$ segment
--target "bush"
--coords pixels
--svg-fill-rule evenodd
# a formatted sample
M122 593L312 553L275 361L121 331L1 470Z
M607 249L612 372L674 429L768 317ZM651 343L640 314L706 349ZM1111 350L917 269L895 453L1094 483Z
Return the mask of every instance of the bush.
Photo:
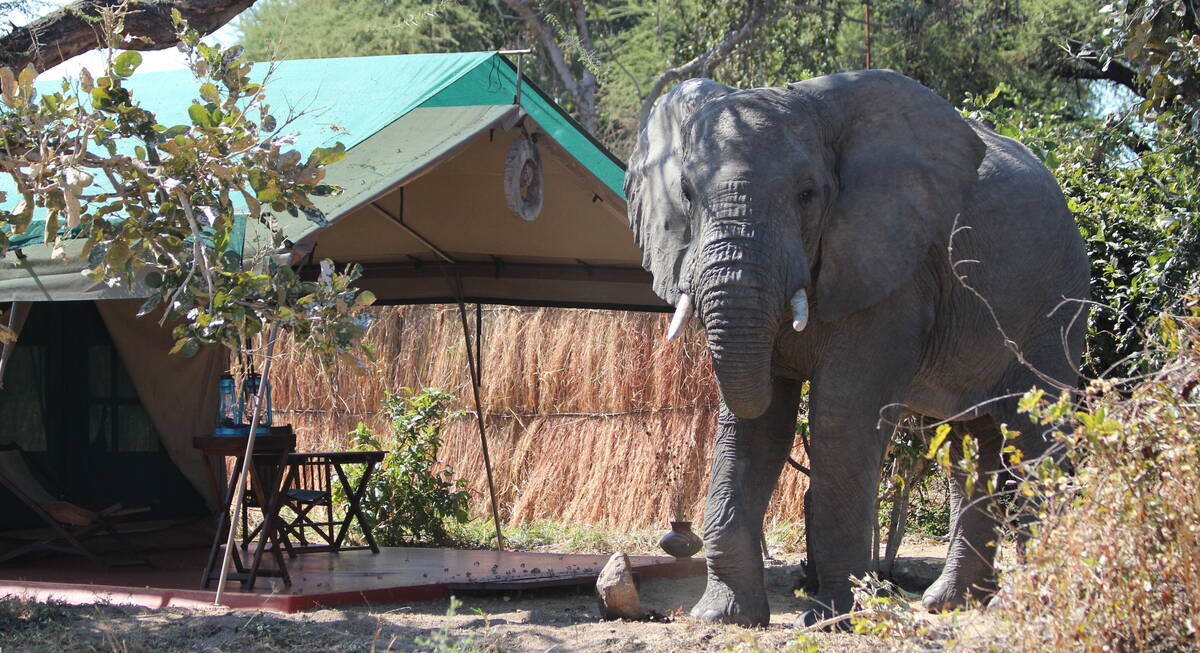
M1027 650L1173 651L1196 648L1200 617L1200 410L1195 391L1200 375L1200 307L1193 297L1186 317L1162 318L1153 347L1168 363L1141 381L1125 397L1112 381L1095 381L1074 401L1065 395L1054 402L1034 392L1023 403L1033 417L1048 427L1065 428L1059 440L1076 473L1068 477L1052 465L1022 463L1030 477L1017 490L1039 507L1041 523L1034 526L1024 563L1004 573L998 613L1004 622L999 636L1006 646Z
M402 395L386 393L383 408L390 419L390 436L381 436L372 432L361 422L351 434L351 448L355 450L387 450L386 456L368 481L362 504L364 516L374 525L373 535L380 546L396 546L416 544L448 544L451 540L446 529L447 519L465 523L469 518L469 497L465 481L438 462L442 428L463 413L449 408L456 398L435 388L426 388L416 393L405 387ZM363 470L355 469L349 472L353 486L357 487ZM335 500L341 502L347 498L335 491ZM354 534L361 541L362 533Z

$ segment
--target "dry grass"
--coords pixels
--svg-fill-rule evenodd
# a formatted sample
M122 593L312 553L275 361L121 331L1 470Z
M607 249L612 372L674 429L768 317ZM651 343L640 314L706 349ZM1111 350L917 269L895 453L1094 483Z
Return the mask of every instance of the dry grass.
M1114 390L1112 383L1094 382L1078 401L1045 405L1040 412L1052 423L1061 420L1071 431L1063 440L1078 473L1064 478L1047 470L1029 488L1044 500L1045 517L1029 548L1026 563L1005 573L999 640L1026 650L1195 651L1200 620L1200 448L1200 407L1195 390L1200 377L1200 317L1166 320L1156 349L1169 358L1161 370L1136 384L1127 395Z
M484 308L483 402L502 518L510 523L549 518L625 528L661 524L671 516L673 503L682 504L685 517L701 521L718 397L701 329L691 329L673 343L663 338L669 316L611 311L488 307ZM305 448L313 449L344 446L347 434L360 420L375 429L385 428L377 412L385 390L436 386L459 397L464 408L473 409L462 332L456 306L411 306L380 308L365 340L377 349L378 361L371 373L361 377L342 369L327 379L315 361L285 346L272 376L279 419L294 424ZM476 424L469 415L446 430L442 461L470 481L476 513L486 513L486 486ZM768 519L799 518L805 481L798 473L786 468Z

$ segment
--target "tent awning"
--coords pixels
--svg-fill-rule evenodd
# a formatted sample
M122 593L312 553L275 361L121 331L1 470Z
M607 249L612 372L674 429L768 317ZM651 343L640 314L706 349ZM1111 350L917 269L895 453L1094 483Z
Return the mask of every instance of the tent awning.
M287 61L274 64L266 87L274 114L299 114L289 126L301 151L342 141L348 148L347 156L328 168L326 181L346 188L339 196L314 198L329 222L320 226L301 217L277 216L286 235L302 251L312 251L307 267L324 258L364 264L363 287L372 290L382 303L419 303L463 299L495 303L667 310L653 293L625 217L622 164L528 79L519 79L514 65L496 52ZM98 299L137 296L142 292L105 287L79 275L80 261L51 262L46 246L25 247L22 261L10 254L0 261L0 301ZM506 153L517 139L527 136L537 144L543 169L543 209L535 220L525 221L507 212L503 184ZM144 106L157 110L163 123L188 120L178 92L195 86L187 70L135 75L127 83ZM258 64L254 74L265 75L269 66Z

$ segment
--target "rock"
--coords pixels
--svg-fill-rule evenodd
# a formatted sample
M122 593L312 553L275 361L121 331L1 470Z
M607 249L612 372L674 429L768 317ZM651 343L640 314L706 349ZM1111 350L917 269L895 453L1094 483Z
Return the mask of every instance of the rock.
M601 616L606 619L641 619L644 615L632 573L632 567L626 554L618 552L612 555L599 575L596 585Z
M891 578L897 585L910 592L921 592L933 584L940 575L944 566L944 560L936 558L924 557L920 558L897 558L892 571Z

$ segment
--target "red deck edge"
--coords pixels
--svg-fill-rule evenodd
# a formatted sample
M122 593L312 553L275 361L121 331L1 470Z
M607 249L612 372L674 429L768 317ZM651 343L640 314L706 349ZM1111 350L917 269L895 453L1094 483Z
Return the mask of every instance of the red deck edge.
M214 607L215 591L26 581L0 580L0 597L10 597L39 602L59 601L71 604L109 603L116 605L133 605L155 609L168 607L195 608ZM255 609L289 613L320 607L355 604L360 605L429 601L447 597L450 593L448 583L311 594L248 594L235 591L224 595L222 606L235 609ZM706 570L704 559L687 559L668 563L638 566L634 570L640 580L677 579L700 575Z
M11 597L40 602L57 601L73 604L110 603L116 605L134 605L156 609L170 607L194 608L214 607L215 591L59 583L28 581L0 581L0 597ZM448 596L446 585L432 584L428 585L299 595L227 593L223 598L222 606L235 609L259 609L288 613L319 607L353 604L416 602L434 600Z

